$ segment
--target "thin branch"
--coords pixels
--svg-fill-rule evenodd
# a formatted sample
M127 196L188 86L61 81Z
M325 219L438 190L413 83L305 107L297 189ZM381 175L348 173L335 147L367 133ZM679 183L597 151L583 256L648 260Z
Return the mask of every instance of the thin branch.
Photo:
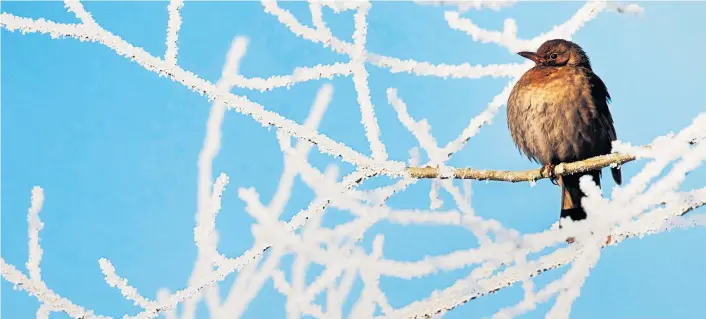
M501 289L511 286L525 278L535 277L544 272L567 265L583 253L582 248L572 246L559 249L553 253L542 257L538 260L529 263L524 267L510 267L493 277L478 281L479 289L469 289L468 283L474 279L470 276L457 282L452 286L437 292L429 299L412 303L391 313L375 318L385 318L390 317L399 318L403 317L410 318L429 318L444 313L479 297L497 292ZM664 210L673 210L663 223L652 223L646 225L640 220L611 232L611 241L601 244L600 249L610 246L614 246L630 237L640 237L670 230L676 226L688 227L694 225L673 225L670 221L685 215L696 209L706 205L706 188L693 191L676 207L664 208Z
M518 171L494 170L483 170L471 168L459 168L453 169L453 175L449 176L444 174L442 170L436 167L425 166L427 167L408 167L407 170L411 178L420 179L449 178L475 180L486 180L510 182L519 182L534 181L550 177L543 168L530 170ZM596 170L611 166L618 166L638 159L640 156L616 152L610 154L602 155L575 162L557 164L554 168L554 172L556 176L569 175L592 170ZM690 145L695 145L706 138L706 135L694 134L687 143ZM647 146L631 148L634 153L639 153L650 152L652 145L645 145Z
M365 58L367 31L367 14L370 7L370 2L361 3L354 17L355 30L353 35L354 41L354 50L352 50L350 56L353 69L353 82L361 112L361 122L364 127L366 136L370 145L373 159L378 160L386 160L388 156L385 145L380 138L380 129L375 113L370 94L370 88L368 84L368 73L365 67Z
M8 263L0 256L0 271L5 279L16 288L27 292L30 296L34 296L43 304L55 311L62 311L74 318L94 318L98 319L111 317L98 316L94 314L92 310L88 310L71 302L69 299L62 297L47 287L44 282L32 280L26 276L12 265Z
M212 270L212 264L217 255L218 235L216 228L216 215L221 206L221 195L224 188L215 186L213 180L213 162L221 147L221 129L227 106L220 102L214 101L211 106L206 127L206 132L198 160L197 195L197 202L196 225L194 229L194 238L197 249L197 256L193 270L189 278L188 284L192 285L197 282L198 278L207 274ZM227 91L231 90L236 76L239 70L240 62L247 50L249 38L237 35L231 42L221 73L221 78L216 82L217 87ZM184 304L181 319L191 319L195 317L196 305L205 294L208 304L220 304L215 286L210 286L203 295L200 291L197 297L189 299ZM218 312L217 308L209 307L210 313ZM215 197L212 189L222 192Z
M97 25L91 14L87 11L85 9L79 0L65 0L64 3L65 6L68 11L74 13L77 18L85 25Z
M43 188L36 186L32 188L31 205L28 211L28 235L29 239L28 244L29 255L26 264L30 279L37 282L41 282L41 269L40 264L43 252L39 242L40 241L39 234L44 225L39 216L40 211L42 210L44 199Z
M364 56L366 62L388 70L392 73L404 72L422 76L433 76L445 78L449 77L456 78L467 78L472 79L490 76L495 78L500 77L515 77L523 72L523 64L507 64L473 65L466 63L457 65L441 64L433 64L410 59L404 59L367 52ZM336 53L350 55L354 49L353 44L343 41L332 35L328 29L321 26L317 20L320 12L315 8L312 14L315 25L320 25L316 29L304 25L290 12L279 7L276 1L262 1L265 12L273 15L294 34L314 43L320 43L331 49ZM357 8L356 3L350 8ZM328 3L320 2L318 3L326 5Z
M37 20L15 16L7 13L0 13L0 26L10 31L19 31L23 33L39 32L49 34L55 37L66 36L99 43L114 51L119 55L129 58L147 70L169 78L184 85L188 88L215 101L225 103L228 108L249 116L265 127L273 126L291 136L313 142L322 153L338 157L343 161L365 169L374 169L381 174L395 174L403 169L403 163L388 161L380 163L331 138L316 131L309 130L293 121L274 112L266 110L263 105L253 102L245 96L236 95L219 88L215 84L204 79L191 72L174 65L170 65L164 61L151 55L143 49L132 45L114 34L98 26L80 26L54 23L41 19Z
M408 170L412 178L422 179L445 178L486 180L512 182L517 182L534 181L550 177L545 169L538 169L519 171L493 170L483 170L471 168L458 168L454 169L454 175L449 177L443 175L439 168L433 167L409 167ZM614 165L619 165L636 160L636 156L627 154L617 153L610 154L593 157L585 160L568 163L561 163L555 166L554 172L557 176L574 174L591 170L595 170Z
M150 300L140 295L136 288L130 285L129 284L127 279L121 277L117 274L113 265L107 258L99 258L99 266L105 277L105 281L112 287L117 287L125 298L133 301L134 304L144 308L148 308L153 307L154 303Z
M168 6L168 13L169 11L168 20L166 42L166 46L165 61L169 64L177 65L178 41L178 34L182 21L180 11L184 4L183 0L171 0Z

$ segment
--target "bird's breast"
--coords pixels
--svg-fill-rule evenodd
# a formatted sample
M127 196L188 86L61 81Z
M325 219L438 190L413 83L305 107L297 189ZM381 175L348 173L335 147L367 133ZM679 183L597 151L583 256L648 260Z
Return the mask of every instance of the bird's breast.
M548 73L528 73L526 78L521 79L517 86L517 96L522 105L531 112L538 112L547 111L549 108L564 104L571 104L579 98L581 89L580 81L578 81L577 76L567 71L562 70Z
M529 70L515 85L508 101L508 125L513 139L518 148L530 158L545 164L555 162L565 157L572 152L572 140L576 132L574 125L577 121L576 116L578 116L577 108L581 106L581 83L577 82L578 77L567 70L548 71L540 70Z

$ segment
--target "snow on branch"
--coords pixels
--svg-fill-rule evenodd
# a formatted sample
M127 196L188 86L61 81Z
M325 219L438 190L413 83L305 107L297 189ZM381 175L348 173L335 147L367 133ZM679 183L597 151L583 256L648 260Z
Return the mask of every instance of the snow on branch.
M44 313L54 311L62 311L75 318L109 318L111 317L99 316L94 315L93 311L74 304L69 300L60 296L47 287L45 283L31 280L10 264L6 263L4 259L0 257L0 269L2 277L17 288L26 291L29 295L37 298L41 304L45 305L41 312Z
M397 113L400 121L415 137L419 141L420 145L427 153L432 163L439 163L443 162L445 155L439 147L435 139L431 134L430 130L431 128L425 119L418 122L414 120L408 112L406 104L398 97L397 90L392 88L388 88L387 95L388 103L390 103Z
M390 318L427 318L432 315L444 313L472 300L510 286L523 278L534 277L544 272L567 265L584 253L582 247L571 247L557 249L552 254L540 257L537 261L531 262L524 267L510 267L493 277L477 281L471 276L458 281L453 285L441 291L437 291L428 299L411 303L403 308L381 317ZM640 237L671 230L677 225L678 227L703 226L703 218L698 218L690 222L674 224L668 223L652 224L646 227L637 227L637 222L626 225L624 229L613 232L611 243L602 243L601 248L616 245L629 237ZM664 209L675 215L681 216L695 209L706 205L706 189L702 189L684 198L688 198L692 201L687 204L681 203L672 209ZM469 286L480 287L482 289L469 289Z
M472 65L466 63L459 65L440 64L436 65L411 59L404 60L394 57L390 57L365 51L363 56L367 62L380 67L388 69L393 73L406 72L419 75L442 77L463 78L499 77L518 76L523 72L522 65L516 64L496 64L484 66ZM266 12L277 17L280 22L296 35L315 43L321 43L326 47L330 47L334 52L350 56L354 49L353 44L341 40L332 35L330 31L323 23L319 6L315 4L310 6L314 24L316 28L307 27L300 22L288 11L279 7L276 1L268 0L262 0ZM317 2L316 3L326 4L326 2ZM350 8L357 8L356 4ZM355 3L360 1L351 1Z
M75 318L109 318L94 315L93 311L74 304L69 300L62 297L46 286L40 275L41 271L40 264L42 252L39 242L39 234L43 227L43 222L39 219L39 215L44 203L44 193L42 187L36 186L32 190L31 205L28 211L29 236L29 256L26 264L29 272L29 278L12 265L5 262L4 258L0 258L0 271L2 277L17 288L25 291L30 295L36 297L40 303L40 307L37 312L37 317L48 317L51 312L61 311L66 313Z
M178 47L177 43L178 39L178 33L182 23L181 18L180 11L184 4L183 0L170 0L168 7L168 21L166 43L166 47L165 60L167 63L177 65L177 53Z
M265 110L262 105L252 102L248 98L230 93L188 71L184 70L177 66L168 64L164 61L149 54L144 49L135 47L113 34L98 26L79 26L58 24L54 23L48 24L43 21L17 17L6 13L2 13L0 24L10 31L33 32L46 33L73 37L103 44L117 53L131 59L147 69L161 76L166 76L213 100L222 102L227 104L229 108L250 116L264 126L273 126L288 133L289 135L307 140L315 144L322 153L338 156L343 160L354 165L364 167L375 167L384 166L379 170L386 173L399 172L403 167L403 163L388 161L383 164L378 163L343 144L315 131L308 130L293 121L273 112Z
M374 53L368 53L367 58L370 63L379 67L389 69L388 71L392 73L400 73L404 72L421 76L433 76L443 78L472 79L477 79L487 77L499 78L520 76L526 69L525 64L510 63L506 64L472 65L467 63L457 65L441 64L432 64L428 62L422 62L411 59L404 59L379 55Z
M530 40L522 40L517 38L517 27L516 22L512 19L506 19L504 22L504 28L503 32L486 30L473 23L470 19L462 18L458 12L454 11L446 11L445 17L450 27L464 32L471 36L473 40L483 43L494 43L506 48L511 52L516 52L535 49L545 41L554 38L562 38L569 39L586 23L595 18L600 12L606 8L606 1L591 1L578 10L575 15L564 23L555 27L550 31L537 36Z
M189 281L189 285L194 285L202 277L210 274L215 261L219 256L217 251L218 233L216 229L216 217L221 207L222 194L228 181L227 175L221 173L214 185L213 178L213 161L221 148L221 127L225 116L226 104L214 100L209 114L203 146L198 158L197 205L198 209L194 231L194 238L198 254L194 268ZM231 43L230 49L227 53L221 76L215 86L227 91L231 90L236 81L241 60L245 54L249 39L245 37L235 37ZM216 287L208 287L205 294L211 313L218 311L219 298ZM186 319L194 318L196 310L196 304L200 299L201 293L199 297L191 298L185 302L182 318Z
M297 84L315 80L326 79L331 79L335 76L347 76L352 74L353 70L350 63L339 63L341 62L328 65L317 65L313 67L299 67L294 70L291 75L278 75L265 78L257 78L259 77L248 78L240 75L236 75L232 77L233 86L241 88L256 90L263 92L272 90L276 88L285 87L290 87Z
M109 286L118 288L123 296L127 299L133 300L135 305L138 305L144 308L149 308L153 306L153 302L142 296L139 293L136 289L128 284L128 280L121 277L117 274L114 267L110 261L104 258L99 258L99 264L101 269Z
M85 10L83 6L79 0L64 0L66 9L71 12L81 21L83 25L97 25L91 14Z
M39 232L43 229L44 225L39 217L39 213L41 210L43 205L44 199L43 189L37 186L32 189L31 205L28 211L28 222L29 228L28 232L29 242L29 256L26 264L31 280L41 282L41 271L40 264L42 256L42 250L39 241Z
M368 11L370 8L370 3L366 1L360 3L357 11L354 16L355 31L353 35L354 43L354 50L350 53L351 63L354 67L353 78L354 85L357 93L357 99L361 109L362 122L372 151L372 157L377 160L382 161L387 160L387 155L384 144L380 141L380 129L374 111L370 95L370 89L368 83L368 73L365 68L364 61L365 48L367 33L367 23L366 19Z

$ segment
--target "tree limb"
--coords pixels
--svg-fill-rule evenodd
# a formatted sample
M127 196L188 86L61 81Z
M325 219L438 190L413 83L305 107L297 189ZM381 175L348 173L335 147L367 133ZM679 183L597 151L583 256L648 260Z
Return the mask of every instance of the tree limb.
M473 300L485 295L492 294L502 289L513 285L525 278L535 277L547 271L565 266L570 263L582 253L582 248L569 246L559 249L552 254L546 255L530 263L528 267L511 266L494 276L477 282L480 288L468 288L466 280L472 280L470 276L465 280L460 280L455 285L441 291L437 291L430 302L415 302L390 314L376 318L402 317L409 318L431 318L454 309ZM690 192L683 203L673 208L660 208L669 210L674 209L674 213L664 219L665 223L649 223L648 227L631 227L617 229L611 232L612 241L601 244L601 249L616 245L625 240L632 237L639 237L661 232L669 228L669 221L683 216L698 208L706 205L706 188Z
M454 178L457 179L464 179L487 180L513 182L534 181L548 177L546 170L540 169L517 171L493 170L482 170L470 168L456 168ZM593 157L585 160L568 163L561 163L555 166L554 172L556 176L573 174L586 171L599 169L613 165L620 165L637 159L634 155L623 154L619 153L612 153L610 154ZM421 179L442 178L439 168L427 166L428 167L409 167L408 170L413 178Z
M481 170L470 168L455 168L453 179L463 179L486 180L512 182L534 181L550 177L543 168L531 170L517 171L493 170ZM557 164L554 169L555 176L569 175L587 171L601 169L608 166L619 166L625 163L636 160L638 156L619 153L612 153L574 162ZM407 168L412 178L421 179L446 178L442 175L440 170L436 167L426 166L428 167L411 167ZM699 136L691 138L687 143L692 146L705 139L706 136ZM641 147L645 150L651 150L652 144Z

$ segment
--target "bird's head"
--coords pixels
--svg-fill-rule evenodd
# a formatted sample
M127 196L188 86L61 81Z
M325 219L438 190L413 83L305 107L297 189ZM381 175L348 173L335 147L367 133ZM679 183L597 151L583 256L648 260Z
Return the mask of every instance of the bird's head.
M531 52L527 51L519 52L518 55L531 60L535 62L537 66L563 66L568 65L585 67L591 70L590 60L582 48L578 45L570 41L561 39L547 40L538 48L537 52Z

